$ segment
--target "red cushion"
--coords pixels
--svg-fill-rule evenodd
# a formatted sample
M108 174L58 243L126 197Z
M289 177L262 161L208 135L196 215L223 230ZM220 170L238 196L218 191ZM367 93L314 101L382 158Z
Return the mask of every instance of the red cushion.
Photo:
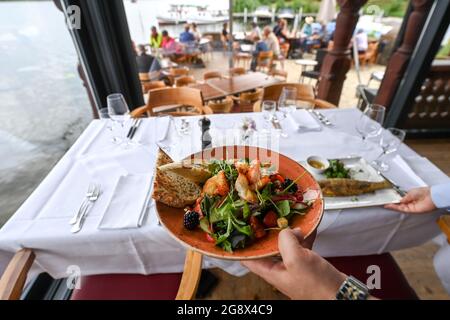
M181 273L143 275L135 274L114 274L86 276L81 278L80 289L75 289L71 297L72 300L174 300L178 290L182 275Z
M347 257L339 257L327 258L327 260L343 273L353 276L364 283L366 283L367 279L373 274L373 271L367 273L368 266L373 265L379 266L380 270L380 289L375 289L371 290L371 294L377 298L389 300L399 299L404 300L417 300L418 298L416 294L409 284L393 257L389 253L378 255L361 256Z

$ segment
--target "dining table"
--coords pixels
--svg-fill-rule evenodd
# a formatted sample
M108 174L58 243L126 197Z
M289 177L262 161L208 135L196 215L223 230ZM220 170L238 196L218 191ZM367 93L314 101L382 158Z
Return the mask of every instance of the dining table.
M190 85L190 87L199 89L202 91L203 99L206 101L223 98L224 97L241 93L281 82L281 80L261 72L250 72L246 74L234 76L226 78L218 78L210 79L202 83Z
M145 274L183 272L186 248L172 237L159 223L154 201L144 202L151 194L158 148L164 148L175 161L202 150L202 132L198 121L204 116L178 117L165 116L145 118L136 133L132 144L114 144L111 139L119 129L112 129L110 120L93 120L41 183L0 230L0 274L15 253L22 248L31 248L36 255L32 273L46 272L55 278L67 277L72 267L77 265L82 275L121 273ZM354 127L362 115L358 109L319 110L332 124L323 126L312 113L302 113L302 117L318 124L318 130L301 130L286 118L280 121L280 127L275 127L260 113L246 113L207 115L211 123L210 132L212 146L235 144L270 148L299 162L314 154L330 159L358 155L370 161L382 152L376 141L362 140ZM409 248L423 244L441 234L435 219L443 212L439 211L425 215L406 215L378 206L325 211L312 249L326 257L368 255ZM391 169L384 174L404 190L422 186L449 182L449 178L431 162L404 144L388 159ZM72 233L69 221L80 205L88 187L94 181L101 189L100 197L90 210L80 232ZM249 272L241 263L204 257L203 268L220 268L233 275L241 276ZM249 76L240 81L213 81L215 85L230 91L240 90L235 85L249 83ZM250 136L242 134L241 125L250 120L254 121L255 127ZM144 209L142 215L138 212L138 208Z

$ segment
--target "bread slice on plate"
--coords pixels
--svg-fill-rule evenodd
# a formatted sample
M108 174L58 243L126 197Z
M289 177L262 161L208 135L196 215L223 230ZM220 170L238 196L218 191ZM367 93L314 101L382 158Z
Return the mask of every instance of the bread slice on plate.
M200 184L207 180L211 175L205 166L201 164L192 163L189 161L185 161L174 163L164 152L160 151L158 155L155 180L154 185L153 198L158 201L172 207L181 208L194 204L197 198L201 195L202 189Z

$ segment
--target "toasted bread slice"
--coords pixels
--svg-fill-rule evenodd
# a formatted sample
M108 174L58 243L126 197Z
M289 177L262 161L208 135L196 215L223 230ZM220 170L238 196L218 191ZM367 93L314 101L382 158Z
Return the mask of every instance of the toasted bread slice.
M173 161L165 152L160 149L158 149L158 153L156 163L156 168L157 168L163 165L168 164L173 162Z
M195 163L189 160L183 160L185 161L170 163L157 168L162 172L169 172L174 174L179 175L197 184L204 183L207 179L211 177L211 174L207 167L207 165L203 163Z
M194 204L196 200L201 194L201 189L200 185L182 176L170 171L163 171L157 168L153 196L155 200L172 207L181 208Z

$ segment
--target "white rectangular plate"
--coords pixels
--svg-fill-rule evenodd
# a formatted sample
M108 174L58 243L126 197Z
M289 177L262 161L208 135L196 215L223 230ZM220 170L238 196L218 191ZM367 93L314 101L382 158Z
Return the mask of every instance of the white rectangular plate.
M398 203L402 197L398 192L393 189L384 189L382 190L378 190L373 193L364 194L356 196L344 197L324 197L325 209L327 210L352 208L376 206L380 206L392 203ZM384 178L376 172L377 171L362 158L351 158L347 159L340 159L344 164L346 168L350 169L350 175L352 179L374 182L384 181ZM305 161L300 162L318 181L326 179L326 175L313 172L306 163Z

